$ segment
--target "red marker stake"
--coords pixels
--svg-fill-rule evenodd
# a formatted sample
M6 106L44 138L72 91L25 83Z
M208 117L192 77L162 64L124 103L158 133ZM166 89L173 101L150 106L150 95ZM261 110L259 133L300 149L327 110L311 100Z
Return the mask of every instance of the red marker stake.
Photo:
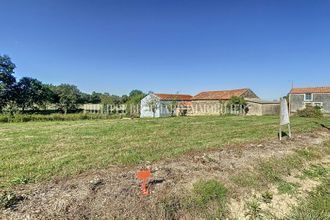
M141 190L143 195L148 195L149 193L147 187L147 181L148 179L151 175L151 171L149 170L142 170L137 173L137 178L143 181L141 185Z

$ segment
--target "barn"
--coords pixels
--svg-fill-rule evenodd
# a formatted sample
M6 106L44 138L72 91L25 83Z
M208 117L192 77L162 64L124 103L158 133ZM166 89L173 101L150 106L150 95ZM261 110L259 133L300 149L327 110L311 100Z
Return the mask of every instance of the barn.
M141 105L140 116L141 118L146 117L166 117L176 115L184 115L190 112L192 96L187 94L167 94L155 93L151 93L141 100Z
M229 113L226 108L228 102L232 97L237 96L235 97L251 98L255 98L257 99L258 97L252 90L247 88L242 88L244 89L223 90L217 91L208 91L202 92L193 97L192 102L192 110L193 115L216 115Z

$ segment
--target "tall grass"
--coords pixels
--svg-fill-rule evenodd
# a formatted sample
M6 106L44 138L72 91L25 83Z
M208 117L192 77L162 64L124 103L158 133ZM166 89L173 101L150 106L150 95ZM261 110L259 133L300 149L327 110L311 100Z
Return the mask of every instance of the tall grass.
M119 118L122 116L118 115L113 115L93 114L85 114L81 113L67 114L60 114L56 113L58 114L41 115L43 114L25 114L5 115L0 115L0 123L24 122L35 121L71 121L82 120L103 119Z

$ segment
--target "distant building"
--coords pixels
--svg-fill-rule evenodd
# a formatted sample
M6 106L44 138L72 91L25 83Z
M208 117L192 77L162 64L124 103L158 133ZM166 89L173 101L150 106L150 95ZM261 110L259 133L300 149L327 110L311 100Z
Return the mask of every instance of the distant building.
M291 113L294 113L305 108L308 105L315 106L319 106L321 107L323 112L327 114L330 114L330 87L316 87L312 88L292 88L289 94L289 108Z
M242 89L211 91L202 92L193 97L191 95L173 94L166 94L152 93L141 100L141 106L140 117L165 117L173 115L217 115L230 114L253 115L274 115L279 114L280 106L279 101L269 101L261 100L250 88L244 88ZM246 106L234 105L228 105L229 101L232 97L241 97L245 99L247 104Z
M190 110L191 106L191 101L192 97L191 95L181 94L165 94L155 93L151 93L141 100L141 104L140 117L167 117L173 115L187 114Z
M227 112L227 106L228 102L232 97L237 96L235 97L251 98L258 99L258 97L251 89L245 88L243 89L226 90L218 91L208 91L202 92L198 94L192 98L192 114L195 115L216 115L229 113L231 112Z
M266 115L279 115L280 111L280 102L278 101L270 101L258 99L253 99L248 98L244 99L247 101L247 110L246 115L255 115L259 116Z

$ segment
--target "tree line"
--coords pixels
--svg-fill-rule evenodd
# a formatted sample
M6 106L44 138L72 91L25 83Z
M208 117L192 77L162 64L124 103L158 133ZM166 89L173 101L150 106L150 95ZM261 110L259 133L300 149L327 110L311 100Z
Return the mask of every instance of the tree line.
M48 110L50 106L56 110L64 113L78 111L79 105L87 103L116 105L125 104L137 105L146 94L139 90L133 90L127 95L120 96L103 93L94 92L90 94L81 92L75 85L67 84L54 85L50 84L45 84L38 80L30 77L24 77L18 80L14 77L16 65L12 62L10 57L6 55L0 55L0 112L5 113L7 112L11 114L18 112L24 113L32 111Z

